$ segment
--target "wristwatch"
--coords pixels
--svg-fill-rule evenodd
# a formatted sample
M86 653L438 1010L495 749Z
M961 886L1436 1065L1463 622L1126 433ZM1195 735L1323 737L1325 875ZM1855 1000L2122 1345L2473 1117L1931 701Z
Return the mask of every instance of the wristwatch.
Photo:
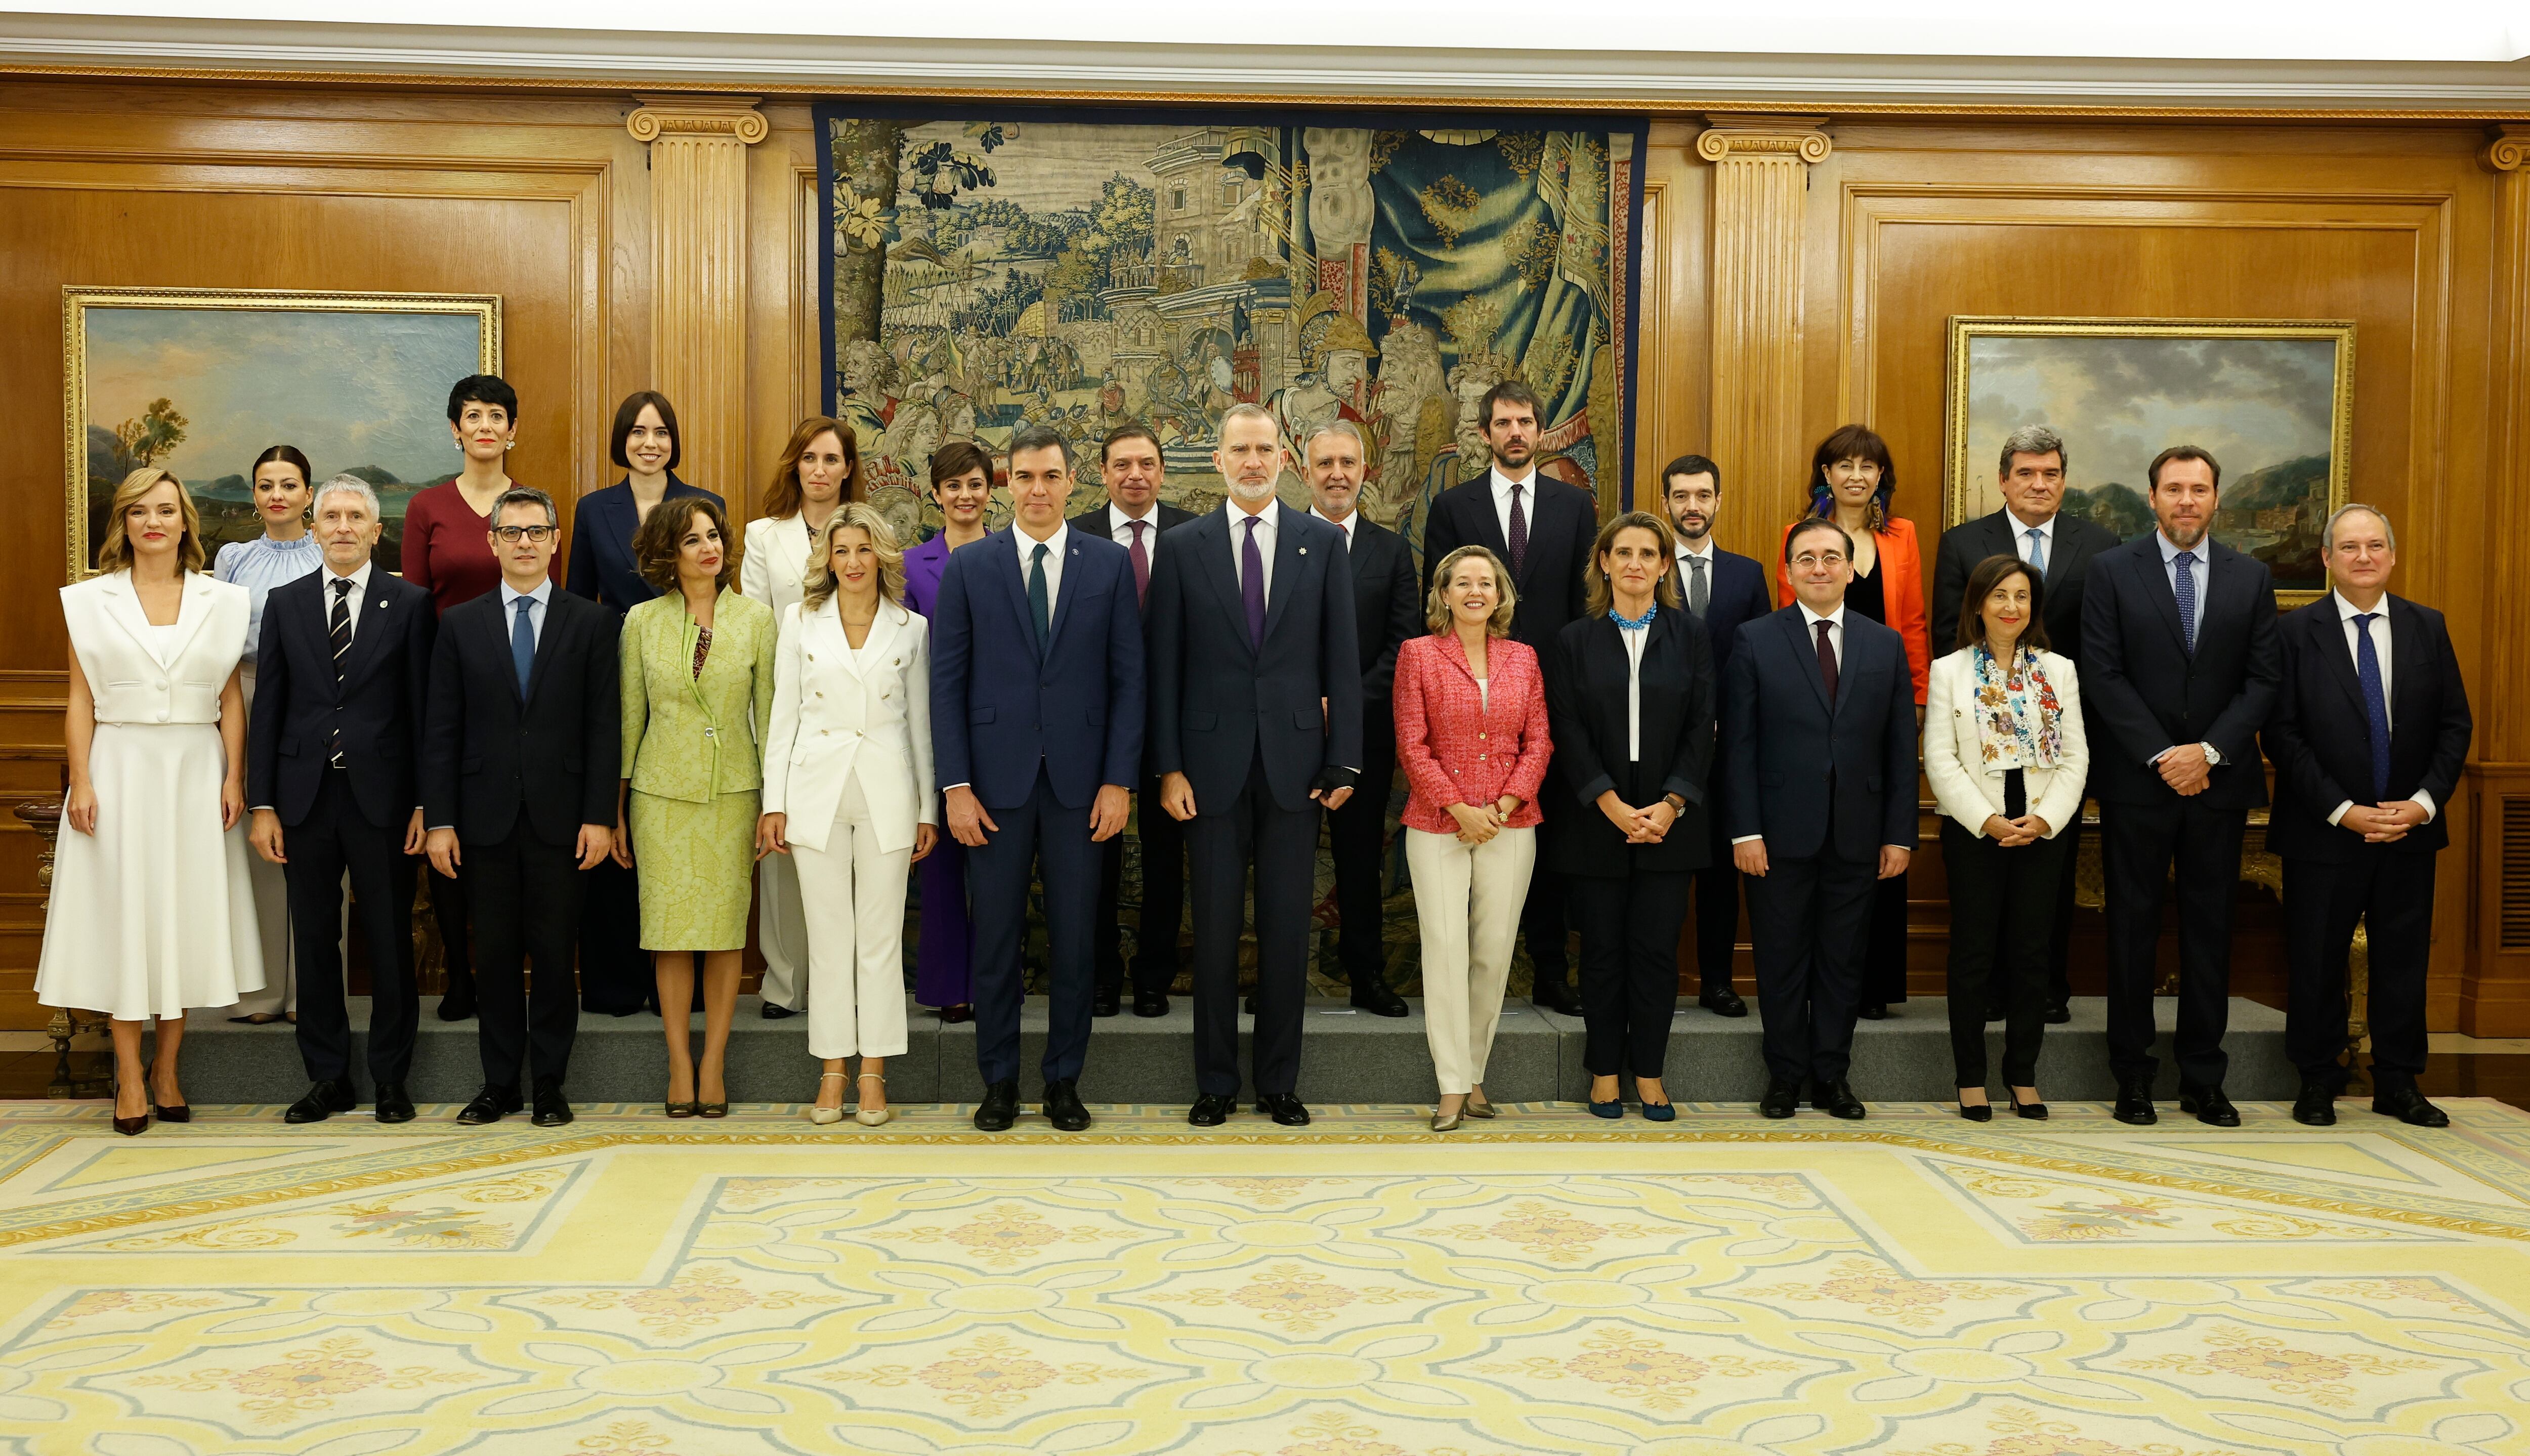
M1687 804L1682 796L1675 792L1671 792L1664 795L1664 799L1673 809L1675 813L1682 813Z

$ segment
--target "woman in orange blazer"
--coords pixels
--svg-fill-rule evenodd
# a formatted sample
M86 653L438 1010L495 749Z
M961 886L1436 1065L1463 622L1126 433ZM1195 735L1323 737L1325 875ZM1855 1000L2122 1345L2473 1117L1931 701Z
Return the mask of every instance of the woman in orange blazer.
M1844 599L1847 607L1900 632L1911 671L1919 727L1928 690L1931 659L1921 559L1914 524L1890 509L1897 481L1894 460L1883 439L1865 425L1847 424L1829 435L1814 452L1810 514L1835 520L1854 542L1854 574ZM1886 1019L1891 1004L1905 1000L1906 875L1878 882L1867 944L1858 1015L1866 1019ZM1779 608L1793 601L1788 569L1778 550L1777 598Z
M1432 1127L1441 1133L1457 1128L1462 1115L1493 1117L1481 1084L1501 1010L1520 912L1535 863L1538 796L1552 749L1541 667L1533 648L1509 639L1516 598L1506 566L1484 547L1467 545L1442 559L1426 602L1428 634L1400 644L1392 698L1400 763L1410 786L1402 821L1422 942L1422 995L1440 1097Z

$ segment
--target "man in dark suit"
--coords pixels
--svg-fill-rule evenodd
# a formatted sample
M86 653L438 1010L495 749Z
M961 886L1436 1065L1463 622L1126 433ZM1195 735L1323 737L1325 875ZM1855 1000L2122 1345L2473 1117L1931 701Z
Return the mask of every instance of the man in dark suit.
M1341 420L1314 431L1302 445L1313 504L1309 513L1345 533L1351 575L1362 705L1362 776L1351 796L1329 817L1340 927L1338 952L1350 986L1350 1004L1380 1016L1404 1017L1410 1008L1387 984L1385 972L1383 872L1396 753L1392 693L1396 657L1402 642L1425 631L1422 584L1410 549L1399 534L1365 517L1356 507L1367 460L1364 440L1352 423Z
M1131 821L1141 848L1139 897L1131 977L1136 1016L1155 1017L1168 1013L1170 989L1180 969L1178 936L1184 899L1184 844L1182 827L1158 808L1158 782L1146 765L1137 787L1140 811ZM1128 420L1109 433L1102 445L1101 471L1109 503L1071 519L1070 529L1110 539L1129 553L1137 607L1145 600L1163 533L1193 518L1193 513L1160 500L1166 465L1155 432L1140 420ZM1094 922L1096 982L1093 1016L1119 1015L1127 968L1121 950L1120 904L1126 836L1120 834L1104 841Z
M2054 648L2080 667L2082 606L2091 559L2119 543L2116 534L2089 520L2061 512L2067 482L2067 454L2061 436L2045 425L2026 425L2011 432L2003 445L1998 481L2004 509L1951 528L1942 535L1937 552L1930 626L1936 657L1957 650L1962 600L1968 576L1978 563L1996 555L2015 555L2029 566L2038 582L2044 622ZM2066 969L2075 891L2078 839L2084 829L2078 818L2059 836L2073 836L2064 852L2051 950L2047 1022L2060 1025L2069 1020L2069 986ZM1985 1009L1987 1021L2003 1018L1999 1000Z
M1093 923L1102 845L1123 834L1141 762L1145 717L1143 634L1128 551L1102 535L1072 529L1060 514L1072 489L1069 446L1050 426L1027 425L1014 432L1007 458L1014 524L950 555L931 622L931 723L949 832L969 850L968 883L975 929L973 980L978 1067L987 1088L973 1124L988 1133L1010 1129L1018 1110L1019 1017L1025 993L1020 954L1032 870L1043 882L1050 980L1042 1112L1058 1129L1076 1132L1091 1122L1075 1088L1089 1037L1095 980Z
M1794 1116L1805 1079L1816 1108L1847 1120L1866 1115L1847 1081L1852 1034L1858 1017L1862 959L1876 883L1904 873L1916 834L1916 741L1911 671L1900 634L1846 609L1844 595L1852 576L1850 537L1831 519L1808 516L1793 527L1784 546L1796 599L1792 606L1741 625L1722 698L1729 771L1727 808L1732 853L1748 893L1769 1084L1758 1106L1769 1119Z
M1188 1121L1216 1126L1235 1110L1239 1087L1238 963L1249 868L1253 867L1258 958L1251 1060L1258 1107L1284 1126L1310 1121L1296 1090L1320 806L1337 811L1348 801L1362 762L1362 699L1352 585L1344 532L1274 498L1286 460L1276 420L1259 405L1240 403L1225 413L1213 458L1230 491L1225 507L1172 531L1151 586L1152 765L1162 774L1162 807L1185 825L1192 871L1196 1098Z
M1682 603L1708 633L1717 687L1728 681L1729 663L1741 624L1771 613L1766 570L1756 560L1721 549L1711 535L1719 514L1722 490L1718 463L1692 453L1671 461L1663 470L1665 506L1678 535L1676 579ZM1718 737L1708 782L1710 860L1692 876L1700 1006L1724 1017L1745 1017L1748 1008L1732 987L1741 891L1739 876L1730 849L1728 819L1719 809L1719 786L1728 781Z
M475 935L483 1085L457 1120L469 1125L493 1122L522 1105L518 1086L522 1061L532 1063L532 1121L541 1127L569 1123L573 1115L563 1088L579 1007L573 966L583 873L610 853L618 791L622 705L616 614L558 588L548 573L561 538L554 502L541 491L514 487L495 500L489 538L502 572L502 586L444 614L434 648L420 768L428 856L441 875L464 878ZM523 969L530 960L535 970L531 998Z
M321 484L310 504L324 567L273 589L266 601L258 649L258 710L250 716L248 754L250 841L266 860L284 865L300 976L297 1038L312 1086L284 1115L288 1123L313 1122L358 1106L350 1073L351 1038L340 945L343 879L349 871L372 961L372 1010L366 1059L379 1122L402 1123L415 1115L406 1088L418 1019L412 932L415 868L425 830L414 769L437 622L430 592L375 566L370 556L382 532L378 499L368 483L346 474Z
M2285 618L2280 627L2283 678L2262 740L2276 767L2276 799L2266 838L2282 860L2289 976L2286 1046L2303 1078L2293 1116L2305 1125L2334 1125L2336 1098L2346 1086L2347 953L2358 920L2367 929L2374 1111L2421 1127L2447 1127L2448 1120L2415 1086L2426 1059L2425 993L2435 895L2436 856L2449 841L2443 809L2455 791L2473 731L2466 692L2442 614L2386 591L2396 553L2391 523L2375 508L2349 504L2331 516L2323 542L2333 592Z
M2219 464L2202 449L2181 445L2161 452L2148 470L2157 531L2095 556L2084 591L2082 693L2092 743L2091 792L2102 805L2108 961L2108 1039L2118 1121L2153 1124L2155 964L2166 886L2176 866L2180 975L2175 1041L2181 1108L2211 1126L2237 1126L2240 1118L2222 1088L2232 915L2247 810L2268 801L2255 738L2275 704L2281 671L2277 611L2269 567L2213 540L2208 532L2219 505Z
M1564 625L1582 616L1597 527L1597 503L1588 491L1542 475L1536 453L1541 429L1534 393L1516 380L1505 380L1481 397L1478 414L1493 462L1488 473L1436 496L1424 524L1422 546L1426 577L1454 549L1470 544L1484 545L1509 566L1516 595L1512 637L1547 657ZM1568 932L1560 878L1541 867L1532 876L1520 929L1533 963L1533 1001L1568 1015L1580 1015L1579 1001L1568 979ZM1540 809L1550 816L1563 810L1541 800Z

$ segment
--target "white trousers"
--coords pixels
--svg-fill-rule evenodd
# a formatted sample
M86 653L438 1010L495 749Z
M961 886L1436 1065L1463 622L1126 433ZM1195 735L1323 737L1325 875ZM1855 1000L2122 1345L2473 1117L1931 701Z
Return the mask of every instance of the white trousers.
M1480 846L1461 843L1456 836L1409 829L1402 832L1421 936L1421 982L1428 1040L1441 1095L1464 1095L1482 1082L1501 1014L1519 918L1536 858L1535 829L1505 829Z
M908 1050L907 1005L902 945L911 850L880 851L856 765L842 793L824 851L793 844L806 928L809 1051L817 1057L898 1056Z
M793 856L771 855L761 861L757 878L758 942L766 962L759 992L764 1002L799 1010L808 956L806 928L797 865Z

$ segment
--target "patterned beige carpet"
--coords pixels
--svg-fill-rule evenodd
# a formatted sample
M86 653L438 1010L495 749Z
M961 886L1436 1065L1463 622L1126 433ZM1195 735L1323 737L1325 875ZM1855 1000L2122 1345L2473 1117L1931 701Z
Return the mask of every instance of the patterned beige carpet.
M2530 1453L2530 1112L2462 1101L2451 1131L2420 1134L2358 1109L2323 1133L2256 1105L2242 1130L2118 1128L2099 1105L2061 1105L2055 1122L1972 1127L1932 1106L1878 1106L1868 1123L1762 1123L1745 1107L1693 1107L1667 1129L1540 1105L1438 1139L1405 1107L1332 1108L1302 1134L1243 1116L1219 1134L1186 1129L1180 1108L1107 1108L1090 1134L978 1137L956 1108L918 1108L884 1130L811 1130L789 1108L743 1108L724 1124L667 1123L650 1108L590 1108L569 1129L454 1129L442 1108L400 1130L358 1117L291 1130L272 1108L206 1108L198 1122L118 1139L99 1104L0 1106L0 1452L130 1456L488 1452L569 1456L742 1456L745 1453L1243 1453L1305 1456L1893 1452L1910 1456L2211 1456L2211 1452Z

